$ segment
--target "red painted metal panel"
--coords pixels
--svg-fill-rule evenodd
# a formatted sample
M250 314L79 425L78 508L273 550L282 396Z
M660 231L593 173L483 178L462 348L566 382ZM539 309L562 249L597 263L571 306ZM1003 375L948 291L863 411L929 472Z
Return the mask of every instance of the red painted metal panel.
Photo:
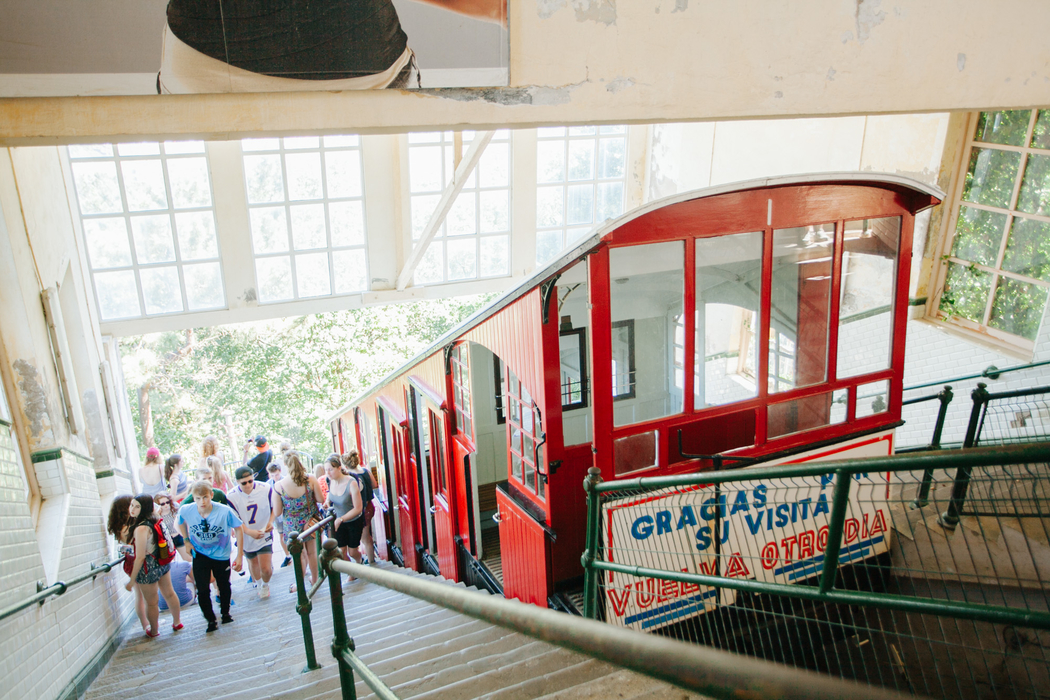
M504 589L504 596L546 607L549 595L553 592L549 540L542 526L501 490L497 489L496 494L500 522L499 526Z

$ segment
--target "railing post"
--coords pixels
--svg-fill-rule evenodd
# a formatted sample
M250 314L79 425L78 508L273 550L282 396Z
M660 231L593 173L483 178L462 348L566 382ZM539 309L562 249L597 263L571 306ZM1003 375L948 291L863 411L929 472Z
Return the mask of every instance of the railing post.
M953 398L953 393L951 385L946 385L938 395L939 409L930 445L931 450L939 450L948 407ZM929 493L932 483L933 469L925 469L918 494L913 503L913 507L920 508L928 504L929 500Z
M323 567L327 574L331 596L334 636L331 648L337 663L343 700L356 700L356 691L353 670L343 657L344 651L354 651L355 647L347 629L343 600L341 574L331 567L332 561L341 560L337 543L334 539L329 538L323 544Z
M952 530L958 525L968 489L972 468L968 466L961 466L957 471L947 509L939 518L940 525ZM963 445L964 449L974 447L978 442L983 413L990 396L985 383L979 383L971 395L973 403L969 422Z
M835 482L833 492L833 500L822 572L819 581L819 589L821 593L826 593L834 587L838 566L839 554L849 498L849 492L852 479L850 473L844 470L840 470L835 473Z
M584 617L591 619L597 619L598 602L598 577L600 573L591 566L597 554L600 524L600 497L595 487L602 481L600 468L590 467L584 481L583 487L587 494L587 525L585 550L581 559L584 570L585 581L584 600Z
M307 663L303 671L320 669L321 665L317 662L310 618L312 603L307 595L301 554L304 548L297 532L291 532L288 538L289 553L292 558L296 585L297 599L296 612L300 615L301 619Z

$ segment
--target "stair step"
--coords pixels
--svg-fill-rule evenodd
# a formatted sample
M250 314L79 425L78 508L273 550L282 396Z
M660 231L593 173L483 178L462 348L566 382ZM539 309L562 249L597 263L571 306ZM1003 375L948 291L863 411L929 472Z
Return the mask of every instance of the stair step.
M536 700L608 700L612 699L635 700L709 700L704 696L696 695L661 681L603 663L609 671L607 674L545 695L533 696Z

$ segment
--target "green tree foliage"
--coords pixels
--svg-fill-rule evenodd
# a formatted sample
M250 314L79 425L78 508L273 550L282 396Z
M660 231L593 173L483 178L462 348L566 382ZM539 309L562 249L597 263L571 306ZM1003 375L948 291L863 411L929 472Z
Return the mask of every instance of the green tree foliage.
M222 412L232 411L240 440L258 433L291 440L298 448L319 456L332 448L327 416L420 352L493 298L476 296L343 311L256 324L240 324L124 338L120 342L132 410L139 412L140 387L146 386L151 410L153 443L165 454L177 452L197 459L203 437L214 433L226 444ZM147 445L141 420L136 427L142 453Z

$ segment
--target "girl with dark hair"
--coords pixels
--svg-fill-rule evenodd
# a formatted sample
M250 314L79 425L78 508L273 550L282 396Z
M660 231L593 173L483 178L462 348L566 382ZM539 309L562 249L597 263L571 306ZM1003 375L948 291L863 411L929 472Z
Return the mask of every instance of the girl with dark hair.
M371 525L372 520L375 513L375 507L372 501L374 490L378 485L375 478L370 469L363 467L357 450L352 450L342 456L342 463L347 473L357 481L360 489L362 503L364 504L363 523L361 538L369 564L375 564L375 548Z
M113 535L118 545L118 550L121 554L132 551L129 540L129 533L128 526L130 519L129 507L134 498L129 494L115 497L109 511L107 525L108 532ZM144 631L148 631L149 627L145 601L140 591L136 587L135 591L136 613Z
M170 579L170 564L161 565L156 557L157 537L153 524L159 520L154 514L154 501L152 495L140 494L131 500L128 511L130 523L128 529L134 546L135 556L132 570L129 575L130 579L126 586L126 590L132 590L133 585L137 587L145 601L148 624L147 637L157 637L161 634L158 629L159 608L158 603L158 590L164 597L172 614L174 631L180 630L183 626L180 620L180 605Z

